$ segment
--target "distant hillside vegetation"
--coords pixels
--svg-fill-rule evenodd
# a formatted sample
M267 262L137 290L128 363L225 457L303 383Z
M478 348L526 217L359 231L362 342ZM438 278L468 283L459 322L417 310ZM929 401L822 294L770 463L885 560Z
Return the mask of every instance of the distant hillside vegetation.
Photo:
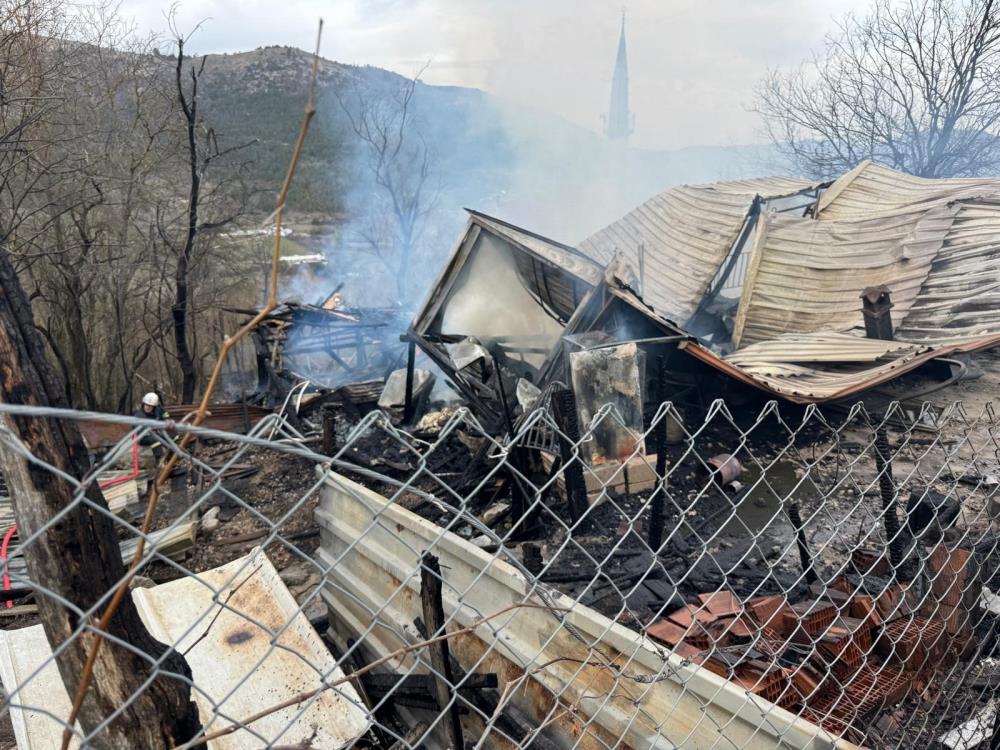
M658 191L679 183L733 179L779 170L770 147L698 147L674 151L624 150L595 133L542 110L516 106L475 89L419 84L414 99L415 118L434 155L434 181L439 190L438 206L452 226L460 226L463 205L499 215L567 241L576 241ZM260 189L258 210L268 212L284 172L301 119L312 62L311 54L295 48L275 46L242 53L207 56L202 88L203 113L226 146L257 138L258 143L246 152L251 176ZM401 86L405 78L375 67L346 65L323 59L320 68L318 107L291 202L295 210L344 218L345 197L351 190L368 189L365 164L335 93L353 90L374 98Z

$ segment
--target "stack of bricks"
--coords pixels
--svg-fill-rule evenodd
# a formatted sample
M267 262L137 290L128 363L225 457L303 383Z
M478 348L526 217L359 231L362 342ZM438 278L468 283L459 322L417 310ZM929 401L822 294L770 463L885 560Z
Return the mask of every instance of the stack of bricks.
M647 634L669 645L675 653L782 707L800 710L803 717L846 739L857 735L851 725L903 700L918 679L934 680L935 669L968 651L974 640L968 616L978 606L981 584L970 552L937 547L928 561L931 590L922 600L917 595L918 586L891 584L875 596L858 590L844 577L825 585L812 584L811 597L792 604L782 595L757 596L742 603L731 591L718 591L698 595L696 604L687 605L647 628ZM879 567L880 559L853 561L866 568ZM785 655L789 647L806 658L799 657Z

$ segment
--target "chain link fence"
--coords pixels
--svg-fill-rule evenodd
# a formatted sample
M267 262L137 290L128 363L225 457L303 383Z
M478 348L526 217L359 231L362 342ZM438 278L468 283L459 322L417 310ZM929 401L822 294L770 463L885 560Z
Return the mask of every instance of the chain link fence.
M507 430L489 429L463 408L430 413L408 430L378 410L356 420L331 410L292 425L277 414L263 418L244 435L105 415L17 406L0 406L0 449L41 471L54 472L9 429L9 418L68 420L131 431L106 450L93 452L93 471L75 481L74 502L112 519L126 561L136 548L151 466L140 445L150 436L181 459L158 505L131 597L151 635L185 657L190 675L167 669L166 657L104 633L114 647L141 653L156 675L188 685L203 728L185 747L242 748L440 747L667 748L987 747L995 739L1000 560L995 529L1000 457L995 413L894 405L876 415L863 407L741 410L716 401L699 411L667 403L636 421L608 406L580 422L571 394L551 388ZM78 676L57 670L55 658L68 643L49 644L34 610L46 598L78 614L72 639L90 639L113 590L87 609L35 576L22 557L28 545L46 544L47 528L19 539L9 496L3 498L4 601L0 651L6 713L19 748L58 748ZM73 727L72 747L98 746L116 711L94 725ZM182 451L177 436L188 430L198 438Z

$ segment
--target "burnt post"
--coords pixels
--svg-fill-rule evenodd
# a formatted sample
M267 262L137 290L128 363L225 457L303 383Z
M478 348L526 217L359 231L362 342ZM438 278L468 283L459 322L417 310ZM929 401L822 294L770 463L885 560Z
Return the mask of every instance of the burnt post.
M324 404L321 409L322 431L322 449L325 456L332 457L337 450L336 439L336 432L338 417L335 404Z
M655 464L656 482L651 500L648 539L649 545L654 554L658 553L663 541L665 488L667 428L668 413L664 413L663 418L654 428L654 442L657 455ZM657 357L656 404L654 411L659 409L666 400L667 390L665 357Z
M537 576L541 575L544 565L543 559L539 545L534 543L526 543L522 545L523 559L523 563L525 567L532 575Z
M43 465L69 476L83 477L89 469L82 438L76 421L0 415L0 426L16 437L41 464L35 463L0 441L0 469L9 488L21 539L41 534L33 543L22 547L30 578L38 584L37 606L46 637L57 654L56 663L68 694L72 697L94 640L73 635L80 623L77 612L93 609L125 576L116 530L104 499L94 482L89 485L87 500L102 511L93 510L74 498L74 486ZM125 597L108 624L107 632L112 636L99 651L93 667L94 679L83 700L78 718L85 732L91 732L114 715L91 744L109 750L172 747L185 742L201 728L191 696L191 670L182 656L153 638L146 629L130 596ZM0 404L66 407L65 392L46 357L44 342L34 324L30 305L5 249L0 246Z
M408 343L404 409L403 414L403 424L408 425L412 422L415 410L415 406L413 396L413 391L416 345L411 339Z
M903 562L904 547L900 532L900 524L896 506L896 489L893 474L891 456L886 431L884 425L879 425L876 429L874 445L876 467L882 501L884 530L889 546L890 558L893 570L893 579L898 580L899 572Z
M894 339L892 322L890 313L893 306L890 289L886 286L877 286L867 287L860 296L862 301L862 310L867 338L890 341Z
M241 410L243 434L249 434L251 425L250 422L245 390L241 391Z
M788 507L788 516L795 530L797 546L800 558L800 563L807 583L813 583L819 579L814 569L812 556L808 546L800 511L799 505L797 501L792 501Z
M552 395L553 416L559 429L558 436L564 481L566 489L571 525L575 525L582 519L588 508L587 489L581 460L578 454L574 456L575 446L578 446L581 439L576 400L573 391L569 389L557 389Z
M453 671L451 667L447 640L441 640L428 646L429 655L433 672L434 692L440 710L447 713L442 722L449 748L453 750L464 750L464 745L459 706L453 695L455 681ZM439 637L445 634L445 620L442 595L442 575L437 557L425 551L421 558L421 595L422 615L428 639Z

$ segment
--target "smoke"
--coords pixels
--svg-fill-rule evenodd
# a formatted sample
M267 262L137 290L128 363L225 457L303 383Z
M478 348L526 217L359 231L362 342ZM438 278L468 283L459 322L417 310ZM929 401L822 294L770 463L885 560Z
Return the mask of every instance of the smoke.
M539 350L525 355L523 360L535 367L541 366L547 352L556 344L562 332L562 326L545 312L535 299L527 292L518 276L514 260L510 251L490 235L484 233L477 242L470 260L465 266L455 290L447 301L441 327L441 333L470 336L489 346L499 340Z
M659 192L679 183L735 179L757 174L761 161L772 154L767 147L697 148L668 152L629 149L552 115L515 105L473 90L418 84L413 98L409 137L426 146L429 170L417 240L405 281L406 295L399 295L397 267L399 228L383 188L373 182L370 149L354 139L349 162L337 166L349 174L350 191L345 197L346 217L328 251L349 304L367 306L394 304L403 296L410 307L422 299L457 240L467 216L463 208L473 208L565 243L573 245ZM402 81L386 81L387 72L358 68L359 84L387 96ZM339 116L335 108L328 115Z

